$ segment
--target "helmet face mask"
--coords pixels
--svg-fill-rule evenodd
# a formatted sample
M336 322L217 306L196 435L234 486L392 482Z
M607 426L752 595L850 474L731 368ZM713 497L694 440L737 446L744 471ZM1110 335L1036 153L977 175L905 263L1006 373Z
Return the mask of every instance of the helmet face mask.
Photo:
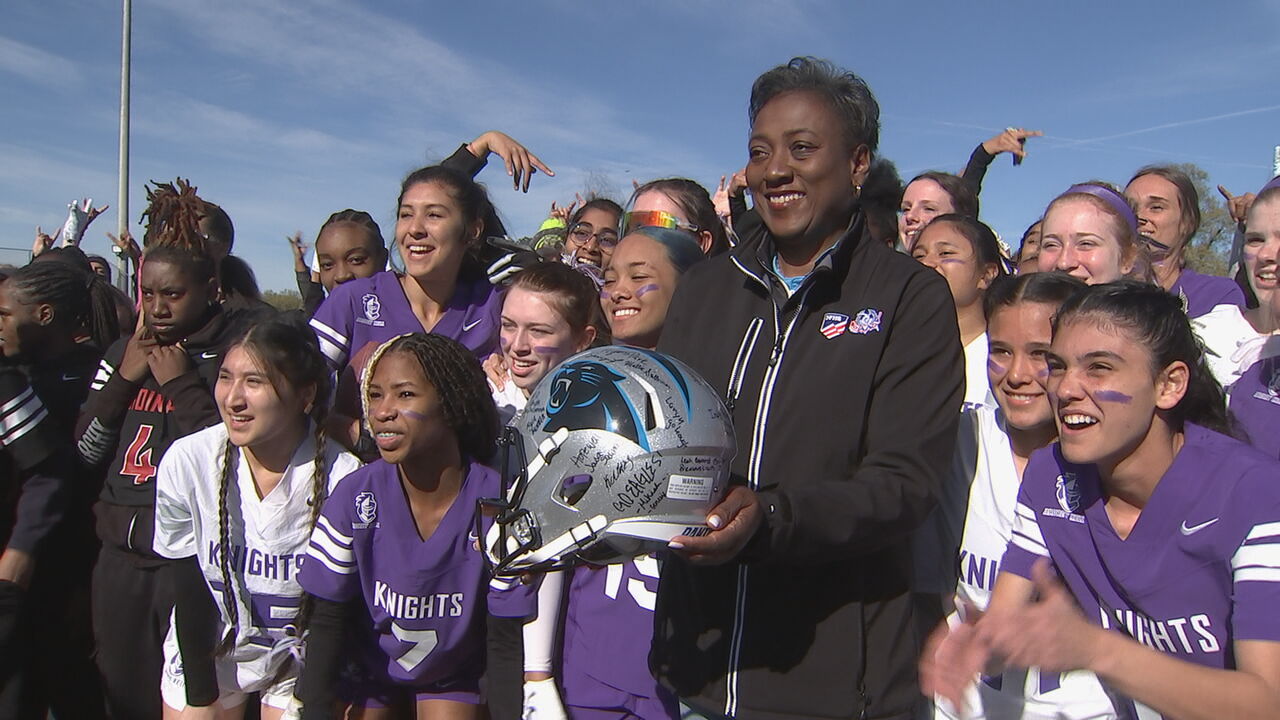
M536 386L525 409L504 432L501 445L505 498L485 501L494 522L484 539L485 553L499 575L564 567L580 561L611 562L658 550L676 536L705 534L705 516L724 494L735 449L732 427L716 393L687 367L658 353L616 346L592 349L568 359Z

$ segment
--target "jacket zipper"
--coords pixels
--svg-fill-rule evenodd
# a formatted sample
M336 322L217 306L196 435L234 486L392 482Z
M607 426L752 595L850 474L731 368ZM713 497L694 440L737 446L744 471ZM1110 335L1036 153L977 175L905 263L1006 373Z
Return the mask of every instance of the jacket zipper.
M812 284L807 282L801 290L789 317L785 318L772 297L768 283L748 271L739 264L739 268L764 285L773 305L775 328L775 340L762 383L753 430L752 445L748 471L748 485L753 491L759 488L759 466L763 448L773 387L776 380L780 363L790 336ZM725 715L731 718L736 717L737 703L737 680L743 636L747 581L749 570L746 565L739 564L735 614L731 637L729 665L726 681L726 694Z
M726 408L732 417L745 373L745 369L759 335L763 322L762 318L756 317L751 320L744 335L733 365L726 394Z

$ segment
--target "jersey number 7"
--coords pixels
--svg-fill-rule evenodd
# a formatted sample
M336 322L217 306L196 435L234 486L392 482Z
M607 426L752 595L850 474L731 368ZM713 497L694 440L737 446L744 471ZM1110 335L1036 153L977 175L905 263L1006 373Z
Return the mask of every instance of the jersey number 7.
M437 630L408 630L393 622L391 626L392 635L398 640L411 646L395 660L407 672L411 672L434 650L438 643Z

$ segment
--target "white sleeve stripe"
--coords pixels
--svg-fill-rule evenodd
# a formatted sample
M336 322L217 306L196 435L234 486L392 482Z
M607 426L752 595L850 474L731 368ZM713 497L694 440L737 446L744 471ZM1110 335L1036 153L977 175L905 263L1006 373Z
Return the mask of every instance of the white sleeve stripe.
M33 389L29 385L18 395L0 407L0 419L5 417L28 402L31 398L35 397ZM35 402L39 403L38 397Z
M1048 550L1044 545L1038 543L1015 531L1011 537L1011 542L1018 547L1033 554L1044 557L1050 557Z
M29 398L20 407L5 414L0 418L0 444L8 445L18 439L47 416L49 412L29 388L22 396Z
M344 567L335 564L321 552L316 552L317 547L313 544L308 548L307 558L315 560L326 566L332 573L343 575L350 575L356 573L356 569L354 566L350 567Z
M321 514L318 519L316 527L325 531L335 543L349 549L353 542L353 538L338 531L329 520L327 517Z
M349 548L344 548L337 544L324 532L317 532L312 535L311 544L314 548L322 552L336 563L345 566L355 565L354 552Z
M1233 569L1237 569L1245 567L1261 567L1280 568L1280 543L1268 543L1267 544L1247 545L1241 546L1233 556L1231 562Z
M1263 537L1280 536L1280 522L1273 522L1255 525L1250 531L1245 540L1253 540Z
M1236 569L1233 574L1233 578L1234 582L1256 581L1275 582L1280 582L1280 569L1276 568L1248 567L1246 568Z
M340 347L345 351L349 345L349 340L346 336L314 318L309 323L318 336L323 339L327 339L334 344Z
M324 337L317 334L320 348L327 359L332 363L338 365L343 364L346 359L346 351L328 340Z
M1035 511L1030 507L1022 503L1018 503L1015 508L1016 514L1024 517L1030 520L1034 521L1036 517Z

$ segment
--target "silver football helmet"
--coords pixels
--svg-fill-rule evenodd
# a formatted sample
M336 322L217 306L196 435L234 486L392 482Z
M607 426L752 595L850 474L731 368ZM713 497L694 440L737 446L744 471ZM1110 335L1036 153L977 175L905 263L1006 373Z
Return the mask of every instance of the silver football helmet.
M484 501L487 514L495 519L485 536L485 553L498 576L569 566L580 560L601 563L619 561L662 548L674 537L707 534L706 516L727 491L730 464L736 450L730 417L715 391L686 365L659 353L619 346L590 349L566 360L536 385L524 410L505 429L501 444L505 498Z

